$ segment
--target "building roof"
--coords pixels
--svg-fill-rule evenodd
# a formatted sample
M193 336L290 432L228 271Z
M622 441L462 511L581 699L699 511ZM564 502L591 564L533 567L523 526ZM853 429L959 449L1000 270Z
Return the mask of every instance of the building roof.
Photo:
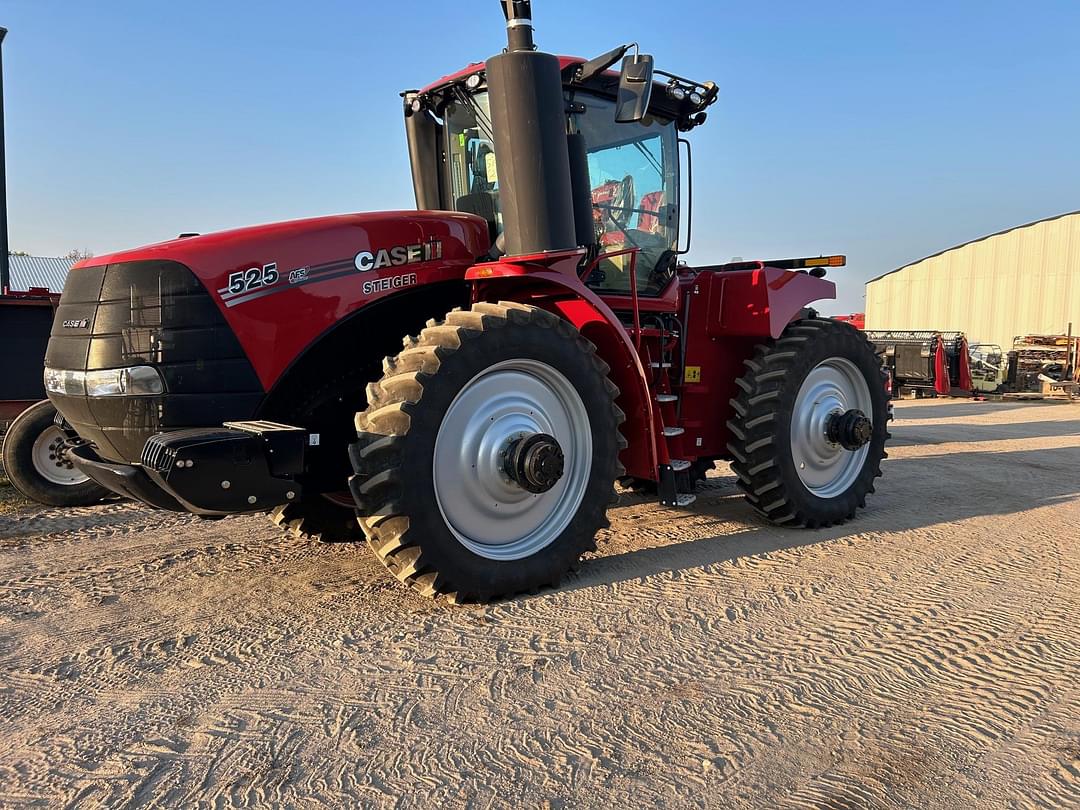
M41 257L9 254L10 272L10 290L15 291L26 292L32 287L45 288L54 293L62 292L68 273L76 260L65 258Z
M1080 214L1080 210L1055 215L1031 222L1015 226L961 243L908 263L898 268L885 273L869 280L867 284L872 283L880 279L921 263L927 260L981 241L1040 224Z

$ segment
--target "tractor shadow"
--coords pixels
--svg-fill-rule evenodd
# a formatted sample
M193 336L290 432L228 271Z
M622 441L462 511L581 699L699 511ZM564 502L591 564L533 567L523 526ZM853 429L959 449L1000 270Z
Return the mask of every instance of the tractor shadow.
M764 522L734 491L734 478L725 474L709 478L709 487L691 510L672 511L670 536L677 537L681 514L707 515L735 528L734 532L611 554L587 561L578 574L566 580L560 590L568 591L601 586L710 566L779 551L851 538L861 534L893 534L982 516L1020 513L1035 508L1080 500L1080 447L1004 452L974 452L884 461L879 490L853 520L839 526L815 530L784 529ZM630 496L630 504L638 506L648 502L640 496Z

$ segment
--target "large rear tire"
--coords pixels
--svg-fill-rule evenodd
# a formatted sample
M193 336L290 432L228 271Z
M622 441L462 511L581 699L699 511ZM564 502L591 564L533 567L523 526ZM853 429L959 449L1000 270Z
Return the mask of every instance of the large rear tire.
M776 342L758 346L752 358L746 360L747 374L737 381L740 392L730 403L736 414L727 424L733 438L728 445L739 486L752 506L771 522L796 527L815 528L840 524L853 517L874 490L874 480L880 476L889 416L885 376L873 347L861 332L847 324L818 317L791 323ZM857 412L870 420L859 425Z
M276 507L268 513L270 521L291 536L300 539L329 543L354 542L363 540L363 534L357 522L354 504L341 504L335 499L335 495L315 493L298 502L292 502Z
M57 409L46 399L30 407L16 418L4 436L3 451L4 472L15 488L26 497L44 505L59 507L85 506L96 503L111 493L77 469L68 458L64 446L67 437L64 432L54 424Z
M320 433L320 445L306 451L306 461L313 472L304 478L304 498L278 506L266 514L269 520L295 538L330 543L362 541L364 536L356 520L355 506L346 488L351 469L348 461L347 446L355 438L351 423L358 408L363 407L364 370L356 368L329 369L323 384L313 387L299 403L278 418L289 424L308 425Z
M349 450L355 472L350 484L370 547L396 578L428 596L447 594L461 601L481 601L558 584L585 552L595 550L596 531L607 526L606 507L615 500L613 482L622 470L617 456L624 445L618 430L624 416L613 401L619 395L593 345L566 321L538 307L502 302L476 304L468 311L454 310L441 322L429 321L417 339L405 338L405 351L385 361L383 378L368 387L368 408L357 416L358 441Z

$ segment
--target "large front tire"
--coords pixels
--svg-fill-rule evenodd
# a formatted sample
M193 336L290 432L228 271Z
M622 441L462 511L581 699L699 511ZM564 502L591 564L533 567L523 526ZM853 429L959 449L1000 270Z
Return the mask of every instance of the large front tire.
M796 527L815 528L840 524L853 517L874 490L874 480L881 475L880 461L887 456L884 447L887 439L888 399L880 360L863 334L850 325L828 319L812 318L791 323L776 342L758 346L752 358L744 361L748 373L737 381L740 392L730 403L736 414L727 424L732 437L728 445L739 486L752 506L771 522ZM841 436L857 417L842 420L842 414L858 412L869 419L871 428Z
M368 387L368 408L357 416L358 441L349 449L355 473L350 483L369 545L395 577L426 595L450 594L460 601L481 601L558 584L585 552L595 549L595 533L608 525L604 511L614 498L613 482L621 472L619 426L624 417L614 402L619 390L607 379L608 367L595 355L595 347L566 321L538 307L504 302L475 304L469 311L451 311L443 322L430 321L417 339L406 338L404 352L386 360L382 379ZM529 468L536 479L522 478L511 461L515 448L533 440L541 442L548 457L559 454L559 475Z

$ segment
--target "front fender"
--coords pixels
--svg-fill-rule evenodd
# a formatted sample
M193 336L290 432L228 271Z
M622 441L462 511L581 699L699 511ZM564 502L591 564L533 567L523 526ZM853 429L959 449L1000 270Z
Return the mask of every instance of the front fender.
M654 479L658 465L667 462L666 447L657 443L654 414L646 373L628 332L605 302L577 278L576 274L538 262L504 261L475 266L465 275L474 285L473 301L510 300L542 307L559 315L571 323L597 347L597 354L610 368L609 377L621 391L616 402L627 416L621 432L629 444L619 457L630 476Z

